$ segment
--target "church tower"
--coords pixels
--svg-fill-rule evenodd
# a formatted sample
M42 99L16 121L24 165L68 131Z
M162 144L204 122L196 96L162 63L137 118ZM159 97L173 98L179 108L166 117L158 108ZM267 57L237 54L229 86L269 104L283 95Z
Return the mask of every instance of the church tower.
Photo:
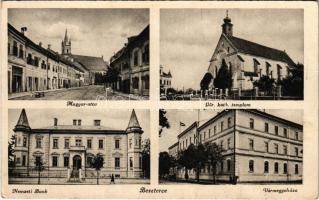
M228 16L228 9L226 12L226 18L224 18L224 24L222 26L222 33L228 36L233 36L233 23L232 25L231 20Z
M127 155L128 169L128 177L131 178L138 178L142 176L142 157L141 153L142 149L142 142L141 135L143 132L142 128L140 126L134 109L133 109L128 125L127 130L126 128L128 143L128 151Z
M67 33L67 29L66 28L64 40L62 40L61 47L62 47L61 51L62 55L69 56L67 55L71 55L71 38L69 38Z
M14 129L13 128L15 139L15 161L16 167L28 168L29 164L28 160L29 144L29 133L31 132L31 128L30 128L25 110L24 108L21 113L18 121Z

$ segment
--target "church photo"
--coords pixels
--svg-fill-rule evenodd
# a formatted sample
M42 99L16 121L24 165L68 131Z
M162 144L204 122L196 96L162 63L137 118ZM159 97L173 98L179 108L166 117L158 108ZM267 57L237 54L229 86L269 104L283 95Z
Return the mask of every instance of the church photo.
M26 9L18 8L8 10L8 58L7 87L9 100L148 100L149 94L149 9L143 9Z
M149 119L150 115L149 110L145 110L139 109L135 110L124 109L120 110L110 109L99 110L85 109L75 111L71 109L9 109L9 116L8 133L9 138L8 149L8 178L9 184L45 184L43 185L53 184L150 184L150 130Z
M304 89L304 49L303 10L293 9L168 9L162 9L160 25L161 38L160 43L160 59L161 65L168 66L170 71L174 76L173 84L164 91L161 91L161 100L224 100L228 99L239 100L302 100Z

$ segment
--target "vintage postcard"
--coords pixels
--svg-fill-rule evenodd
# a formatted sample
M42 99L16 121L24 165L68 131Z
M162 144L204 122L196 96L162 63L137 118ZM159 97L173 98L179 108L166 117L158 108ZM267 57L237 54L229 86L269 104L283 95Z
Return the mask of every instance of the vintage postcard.
M318 6L316 2L281 2L179 1L7 1L2 3L1 14L1 122L1 198L14 199L75 199L285 199L318 199Z

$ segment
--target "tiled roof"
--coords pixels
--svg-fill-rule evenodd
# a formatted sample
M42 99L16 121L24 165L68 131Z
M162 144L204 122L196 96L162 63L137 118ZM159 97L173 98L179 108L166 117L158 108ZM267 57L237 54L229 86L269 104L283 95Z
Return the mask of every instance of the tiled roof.
M52 126L40 128L32 129L35 130L39 129L44 130L117 130L112 128L103 126L83 125L77 126L79 125L58 125L56 126Z
M276 49L265 46L246 40L232 36L228 36L224 35L228 38L238 51L243 53L257 56L273 60L284 62L288 64L290 66L295 66L295 64L291 58L290 58L286 52Z
M140 127L136 114L134 108L133 111L132 111L128 126L128 128L140 128Z
M22 111L19 118L17 123L16 126L30 127L29 126L29 124L25 110L26 109L22 109Z
M104 61L102 57L82 56L84 55L73 55L71 56L75 59L73 60L80 63L86 68L91 71L106 71L107 67L107 63Z

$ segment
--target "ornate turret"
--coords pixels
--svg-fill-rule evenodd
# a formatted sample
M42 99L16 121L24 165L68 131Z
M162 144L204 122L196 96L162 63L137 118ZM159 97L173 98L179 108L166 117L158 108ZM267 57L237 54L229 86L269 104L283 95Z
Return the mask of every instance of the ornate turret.
M28 119L26 114L25 109L22 109L22 111L19 118L17 123L14 129L15 133L17 131L25 131L27 132L31 130L30 126L29 125Z
M129 121L128 126L126 130L128 133L133 132L139 133L143 133L143 131L139 124L136 114L134 108L131 114L130 120Z
M228 15L228 10L226 10L226 17L224 19L224 24L222 26L222 30L223 34L227 35L228 36L232 36L233 34L233 23L232 25L231 20Z

